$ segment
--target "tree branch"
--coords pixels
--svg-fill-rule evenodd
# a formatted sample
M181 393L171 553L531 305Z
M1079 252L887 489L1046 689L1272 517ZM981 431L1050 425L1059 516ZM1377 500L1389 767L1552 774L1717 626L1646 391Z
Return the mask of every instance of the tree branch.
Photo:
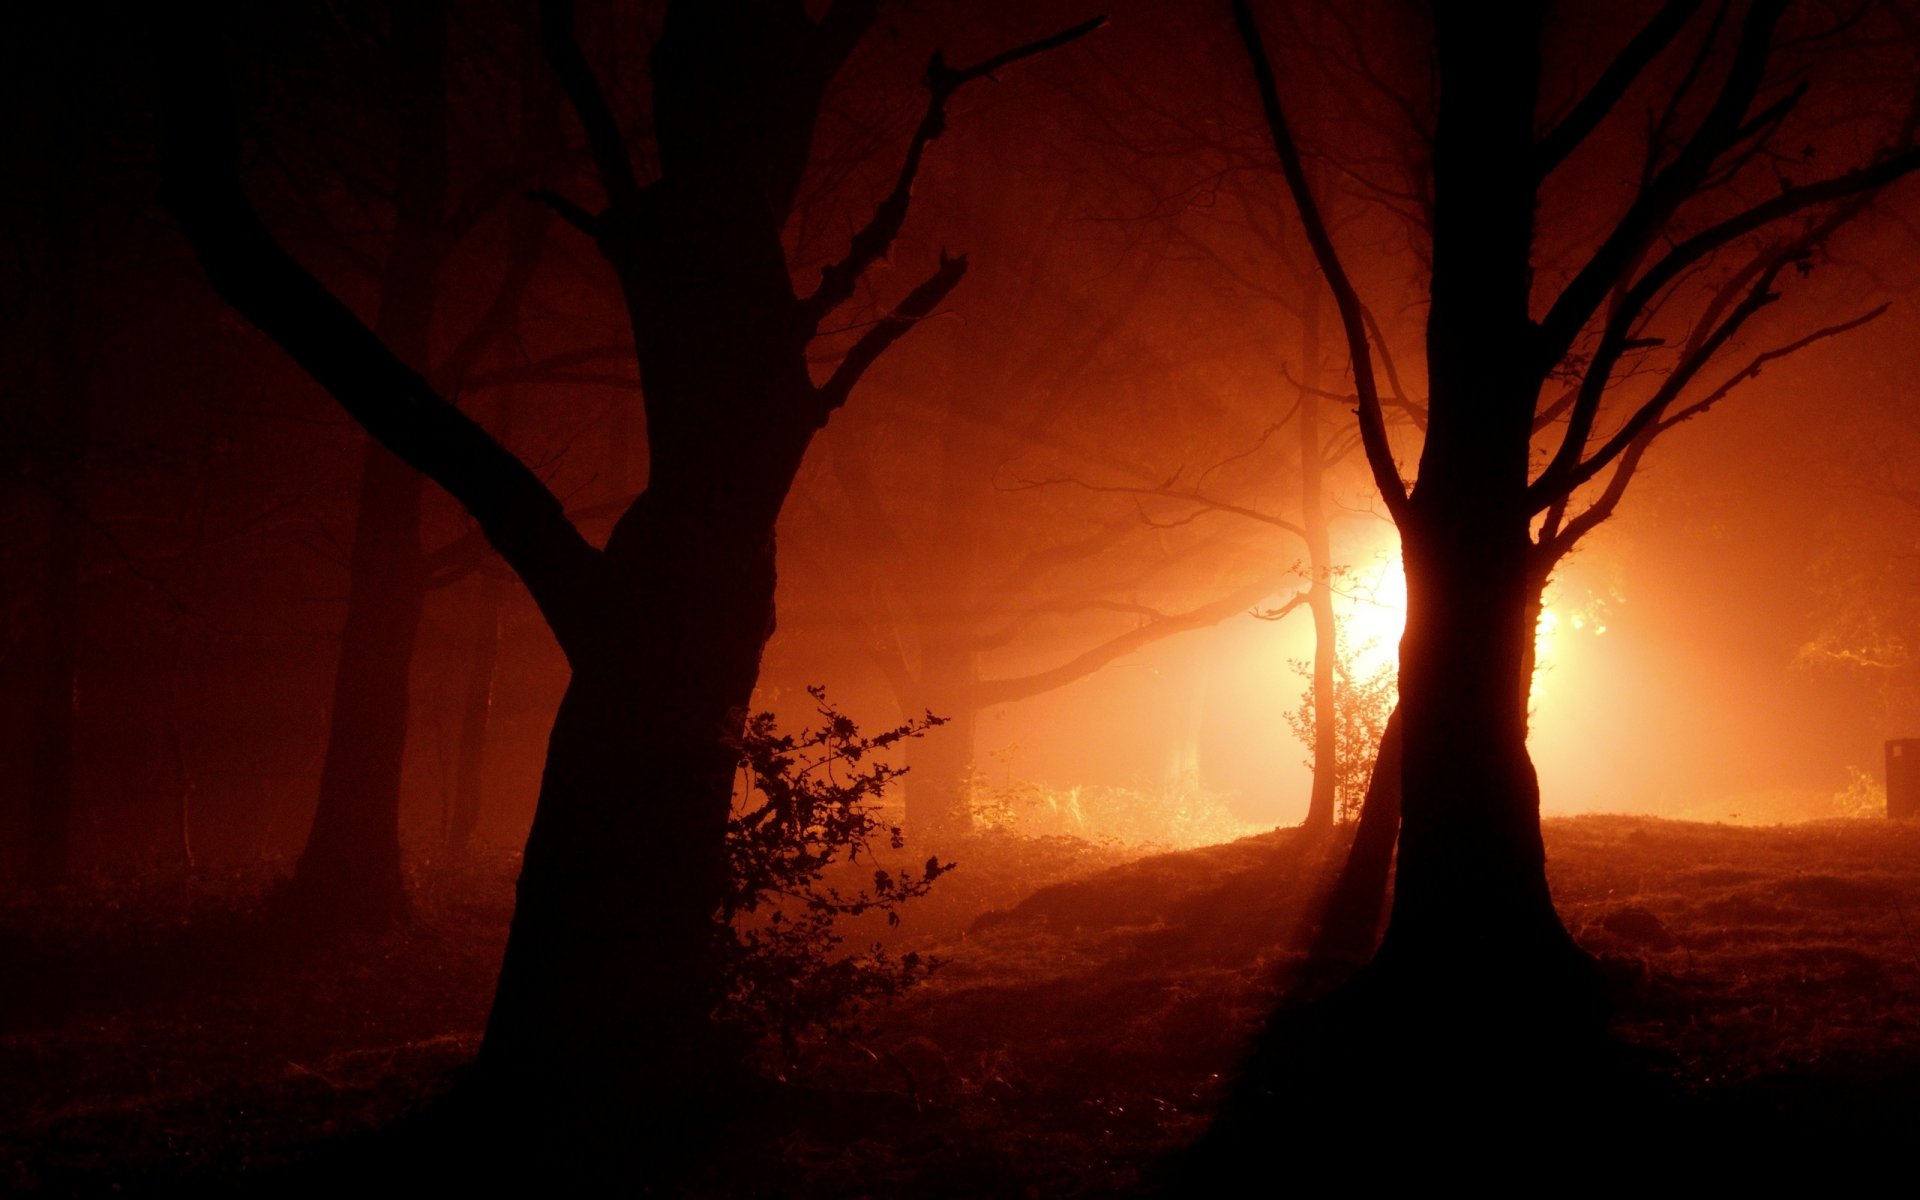
M471 513L496 548L524 581L566 650L576 651L588 582L598 573L599 555L567 518L559 501L535 474L397 357L340 300L288 254L272 236L246 198L238 176L238 144L228 97L205 30L181 31L164 85L161 201L173 214L216 293L279 345L371 435L407 463L435 480Z
M862 274L886 255L904 223L911 198L911 191L927 146L946 130L948 100L964 85L1018 61L1074 41L1106 24L1103 15L1047 37L1012 49L962 69L948 67L941 52L935 52L924 79L930 95L927 108L913 135L895 184L863 228L854 234L845 258L824 268L819 285L801 304L815 330L827 314L850 298Z
M965 692L969 708L981 709L1038 695L1076 681L1145 646L1182 632L1210 627L1249 609L1277 586L1285 576L1276 574L1248 584L1213 602L1149 622L1110 639L1053 668L1021 676L982 681Z
M937 270L914 289L884 318L869 328L846 354L826 382L814 390L819 400L821 421L844 403L861 377L890 346L932 312L960 282L968 268L965 255L950 257L943 250Z
M1631 344L1630 334L1635 321L1661 291L1695 263L1737 239L1811 207L1872 192L1920 169L1920 147L1911 147L1867 167L1812 184L1799 185L1712 226L1677 244L1632 286L1609 319L1569 417L1569 429L1553 459L1529 489L1540 495L1570 490L1566 483L1580 460L1615 363ZM1821 235L1831 232L1831 222Z
M1536 177L1543 180L1588 138L1642 73L1672 42L1701 5L1701 0L1669 0L1617 55L1595 83L1559 123L1536 143L1534 150Z
M1694 194L1720 155L1735 143L1750 106L1763 81L1774 29L1789 0L1756 0L1745 17L1734 59L1718 95L1688 142L1667 166L1656 173L1598 248L1553 303L1540 324L1540 356L1545 369L1558 363L1604 298L1626 274L1680 205Z
M1367 461L1389 512L1398 524L1409 514L1408 496L1388 439L1364 324L1363 307L1332 242L1307 178L1280 101L1274 72L1247 0L1233 0L1232 6L1237 28L1250 60L1272 140L1320 272L1334 296L1344 332L1358 395L1358 415Z
M541 46L584 129L593 161L611 207L631 210L638 203L641 191L629 152L605 95L585 56L576 33L572 0L539 0L539 25ZM556 207L563 217L587 232L566 210Z

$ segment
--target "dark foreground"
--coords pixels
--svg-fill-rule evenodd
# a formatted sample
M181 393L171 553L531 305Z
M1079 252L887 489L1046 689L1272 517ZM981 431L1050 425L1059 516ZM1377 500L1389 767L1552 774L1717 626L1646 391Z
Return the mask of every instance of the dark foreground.
M1095 1195L1187 1189L1185 1149L1200 1137L1251 1039L1299 963L1290 946L1329 851L1282 833L1104 868L1101 859L983 844L902 932L901 948L934 948L950 961L929 985L869 1018L867 1033L810 1047L715 1152L686 1167L677 1190L710 1195ZM0 1193L15 1194L299 1194L402 1164L432 1180L431 1126L417 1117L474 1054L510 907L512 862L503 859L417 879L415 919L382 939L293 948L261 914L257 876L95 883L0 912ZM1532 1115L1595 1169L1639 1160L1640 1138L1656 1138L1661 1159L1697 1150L1699 1171L1725 1175L1715 1156L1738 1153L1753 1171L1788 1156L1841 1174L1920 1129L1920 825L1861 820L1765 829L1598 817L1548 822L1553 885L1568 926L1605 964L1622 1006L1615 1050L1636 1081L1623 1091L1538 1099ZM1276 1172L1378 1170L1393 1156L1386 1118L1406 1105L1361 1086L1329 1090L1308 1127L1276 1123L1268 1140ZM1329 1127L1382 1147L1373 1164L1327 1161ZM1296 1040L1333 1037L1311 1014L1291 1020ZM1486 1147L1462 1145L1461 1169L1512 1131L1485 1127ZM1021 880L1085 872L1021 899ZM1451 1108L1475 1104L1473 1079L1460 1080ZM1454 1112L1449 1130L1476 1129L1472 1113Z

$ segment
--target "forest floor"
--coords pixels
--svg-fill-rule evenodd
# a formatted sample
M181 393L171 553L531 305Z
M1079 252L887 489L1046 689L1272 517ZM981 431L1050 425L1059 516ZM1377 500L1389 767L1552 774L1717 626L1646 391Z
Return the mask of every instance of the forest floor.
M794 1076L815 1099L805 1117L689 1182L694 1193L717 1195L1099 1195L1141 1190L1172 1152L1196 1139L1296 957L1296 930L1333 853L1281 831L1229 844L1126 861L1095 849L980 847L903 927L897 948L931 950L945 961L929 982L871 1016L858 1042L805 1047ZM319 1146L386 1125L434 1096L476 1049L510 909L513 862L504 856L415 879L416 913L406 926L376 940L292 950L261 913L265 873L88 883L34 900L0 901L0 1194L279 1193ZM1642 982L1624 1008L1617 1032L1662 1065L1672 1087L1773 1135L1845 1151L1860 1140L1913 1134L1920 1114L1920 822L1838 821L1760 829L1609 816L1549 820L1546 828L1555 898L1568 925L1586 947Z

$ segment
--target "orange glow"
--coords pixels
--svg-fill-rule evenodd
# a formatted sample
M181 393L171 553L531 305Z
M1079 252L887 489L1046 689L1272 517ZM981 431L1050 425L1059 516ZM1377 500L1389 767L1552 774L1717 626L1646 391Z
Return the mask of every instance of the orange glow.
M1344 570L1335 577L1336 613L1352 657L1350 669L1363 678L1395 665L1407 614L1407 586L1398 548L1377 553L1366 565ZM1529 696L1536 701L1549 695L1544 676L1553 669L1561 643L1570 633L1601 637L1608 629L1597 614L1579 610L1561 612L1551 603L1543 605L1535 631L1535 669Z

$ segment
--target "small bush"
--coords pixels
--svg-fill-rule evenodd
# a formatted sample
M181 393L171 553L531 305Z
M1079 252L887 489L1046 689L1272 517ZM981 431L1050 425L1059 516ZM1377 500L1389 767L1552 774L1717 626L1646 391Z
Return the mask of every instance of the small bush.
M914 872L889 871L872 863L876 840L897 851L904 846L900 828L881 823L875 803L902 772L875 755L942 722L931 714L869 737L828 701L823 688L811 687L819 722L797 733L781 733L771 712L751 717L740 741L740 770L728 832L732 890L720 918L732 983L722 1017L757 1042L776 1044L790 1061L801 1034L853 1037L852 1015L866 1001L900 993L938 966L934 958L910 953L894 959L876 943L859 952L844 953L840 922L878 910L897 925L899 907L922 896L954 865L930 858Z
M1370 673L1362 673L1360 658L1373 647L1373 642L1354 648L1343 629L1336 636L1334 687L1336 816L1342 821L1358 820L1386 724L1398 702L1397 668L1389 663ZM1294 670L1308 680L1299 706L1284 714L1296 737L1311 750L1315 744L1318 715L1314 707L1313 665L1305 660L1290 660ZM1315 765L1310 757L1305 763L1311 770Z

